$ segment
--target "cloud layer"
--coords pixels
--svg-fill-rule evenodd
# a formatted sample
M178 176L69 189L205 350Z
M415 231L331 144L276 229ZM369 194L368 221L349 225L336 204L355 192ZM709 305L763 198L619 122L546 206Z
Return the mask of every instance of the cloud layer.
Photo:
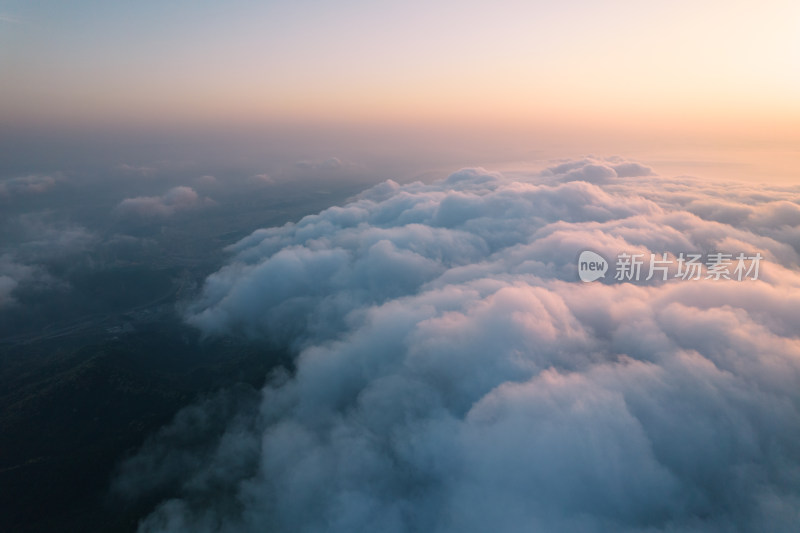
M275 375L257 400L242 405L225 398L189 408L122 466L116 488L121 494L172 493L141 525L141 531L432 531L436 532L533 531L792 531L800 519L800 279L797 272L800 228L799 191L661 178L642 165L615 159L565 161L537 174L520 177L467 168L433 184L387 182L366 191L351 202L282 227L260 230L230 247L231 262L209 278L186 319L209 334L236 332L287 346L297 353L294 375ZM577 282L576 258L586 248L613 258L618 252L760 251L766 258L759 281Z

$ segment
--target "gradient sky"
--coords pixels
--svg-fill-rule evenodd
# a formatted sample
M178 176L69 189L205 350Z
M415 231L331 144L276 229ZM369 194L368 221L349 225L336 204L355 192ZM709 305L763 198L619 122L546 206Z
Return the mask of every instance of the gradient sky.
M800 114L800 3L789 0L750 1L594 2L583 0L556 2L502 0L421 2L309 1L278 2L173 0L129 2L0 0L0 65L2 92L0 119L7 124L256 124L269 121L416 124L487 124L524 127L533 123L566 130L588 128L595 132L656 130L745 135L795 143Z

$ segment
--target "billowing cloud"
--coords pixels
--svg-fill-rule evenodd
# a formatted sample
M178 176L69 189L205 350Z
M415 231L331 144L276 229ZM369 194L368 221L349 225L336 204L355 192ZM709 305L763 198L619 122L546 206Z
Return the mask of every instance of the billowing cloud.
M618 177L623 178L653 176L654 174L651 168L635 162L628 162L615 157L602 160L588 158L580 160L566 160L545 170L544 175L554 175L563 180L582 180L594 183L602 183L612 178Z
M123 215L160 218L168 217L178 212L196 208L210 204L210 200L206 198L201 198L193 188L186 186L179 186L171 189L161 196L138 197L125 199L116 208L117 212Z
M634 163L590 158L559 164L523 179L477 169L463 170L433 184L385 182L366 191L351 202L282 227L260 230L230 247L231 261L208 279L201 295L189 308L187 320L209 334L235 332L272 341L296 352L294 374L275 374L257 399L231 401L230 395L189 408L121 467L116 491L127 496L151 492L172 494L140 526L141 531L376 531L486 532L551 531L602 532L793 531L800 518L800 287L794 206L799 190L737 187L661 177ZM759 280L627 283L578 281L576 259L587 248L610 258L621 252L759 252L765 257Z

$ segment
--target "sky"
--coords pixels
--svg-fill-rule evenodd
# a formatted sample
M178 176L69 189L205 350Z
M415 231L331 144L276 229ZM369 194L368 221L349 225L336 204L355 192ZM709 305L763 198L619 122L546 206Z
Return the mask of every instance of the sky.
M470 125L628 136L643 129L667 136L692 135L765 140L786 144L796 142L800 104L800 7L796 2L678 1L668 3L570 0L564 2L480 1L400 2L326 1L264 2L237 0L226 2L189 1L118 3L84 0L70 1L0 1L0 65L3 95L0 118L4 124L77 127L254 125L273 123L403 125L458 128Z
M13 1L0 2L0 223L10 229L0 248L0 304L7 316L36 316L31 330L62 311L38 315L51 301L80 302L96 293L70 281L130 267L145 277L174 268L175 316L208 339L232 338L285 353L292 364L269 375L263 388L238 401L234 389L193 402L118 465L110 491L126 500L153 503L138 526L140 532L363 531L500 531L643 532L794 531L800 518L800 88L800 3L794 1L403 1ZM711 262L712 254L759 254L765 260L759 279L681 279L673 269L661 280L578 280L580 252L591 251L610 262L631 251L649 259L695 253Z

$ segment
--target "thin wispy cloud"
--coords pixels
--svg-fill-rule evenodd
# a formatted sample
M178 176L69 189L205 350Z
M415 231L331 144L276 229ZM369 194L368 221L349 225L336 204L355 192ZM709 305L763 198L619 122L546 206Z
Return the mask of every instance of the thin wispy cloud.
M121 163L114 168L124 174L143 176L141 177L150 177L154 176L157 172L156 168L147 166L139 165L132 165L125 163Z
M16 24L20 24L21 23L21 19L17 17L5 14L0 13L0 23Z
M49 175L41 174L33 174L4 179L0 179L0 199L17 195L25 195L45 193L53 188L59 183L65 181L65 176L61 173L57 172Z

